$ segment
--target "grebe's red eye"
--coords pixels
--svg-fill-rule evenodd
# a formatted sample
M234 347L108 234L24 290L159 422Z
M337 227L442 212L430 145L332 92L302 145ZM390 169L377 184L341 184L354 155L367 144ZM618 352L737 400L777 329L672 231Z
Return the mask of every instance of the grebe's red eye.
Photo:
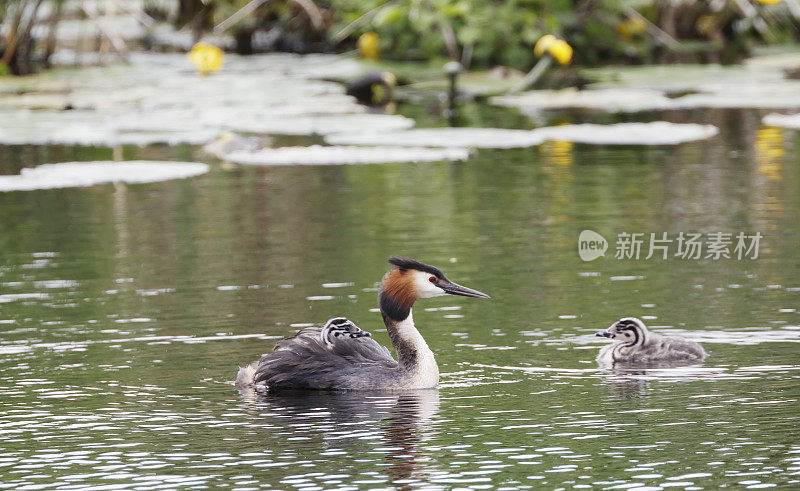
M436 282L436 278L435 276L431 276L430 275L429 280L431 283L435 283Z

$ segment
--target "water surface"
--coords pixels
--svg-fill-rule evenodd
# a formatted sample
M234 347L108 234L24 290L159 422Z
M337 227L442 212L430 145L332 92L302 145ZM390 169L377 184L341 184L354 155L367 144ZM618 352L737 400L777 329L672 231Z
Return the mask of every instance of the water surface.
M562 488L576 489L797 487L800 482L800 443L798 439L800 296L798 135L794 132L761 127L757 111L702 111L636 116L718 124L722 134L710 140L673 147L605 147L550 143L531 149L480 152L464 163L229 169L214 161L210 175L164 183L0 194L0 487L12 489L63 488L358 488ZM439 266L455 281L491 294L491 301L451 297L420 301L414 314L443 371L441 389L403 394L321 394L260 398L238 393L230 383L237 369L301 327L344 314L388 345L376 306L376 286L392 254L408 255ZM703 342L711 357L700 367L618 372L599 370L593 358L603 342L592 334L625 314L643 317L657 332L683 335ZM764 235L758 260L614 260L612 243L619 232L760 232ZM56 161L109 159L113 151L101 148L0 147L0 173L16 173L22 166ZM462 123L529 128L535 124L513 112L472 105L462 111ZM610 255L587 264L578 259L576 238L583 229L593 229L612 241ZM195 147L125 148L125 157L207 160ZM442 124L437 110L421 105L402 108L423 124ZM611 121L609 116L568 113L549 115L550 122Z

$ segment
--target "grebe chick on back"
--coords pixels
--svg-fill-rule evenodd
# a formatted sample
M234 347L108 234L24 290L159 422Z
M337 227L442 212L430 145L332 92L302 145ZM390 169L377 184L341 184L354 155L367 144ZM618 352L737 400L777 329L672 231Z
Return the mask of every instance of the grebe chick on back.
M277 343L272 353L263 355L261 359L239 370L236 379L237 387L264 387L271 391L286 389L331 390L396 390L434 388L438 385L439 372L433 353L414 324L411 309L416 299L450 295L457 295L480 298L489 298L487 294L458 285L447 279L438 268L408 258L392 257L388 262L396 267L384 274L378 297L381 313L392 344L397 353L397 360L393 359L389 351L372 339L370 334L343 317L331 319L321 327L311 327Z
M640 319L632 317L620 319L605 330L597 332L596 336L612 338L615 342L602 348L596 359L600 365L622 364L628 366L636 365L671 364L689 364L702 361L707 355L701 345L696 342L677 337L668 337L650 332Z

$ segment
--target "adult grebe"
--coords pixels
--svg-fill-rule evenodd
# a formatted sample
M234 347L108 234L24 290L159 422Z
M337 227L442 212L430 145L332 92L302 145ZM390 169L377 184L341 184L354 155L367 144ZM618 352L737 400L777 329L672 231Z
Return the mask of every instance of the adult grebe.
M605 330L597 332L595 336L608 337L620 342L615 342L602 348L597 357L598 364L605 365L624 364L624 365L668 363L681 364L701 362L707 354L699 343L676 337L668 337L649 332L642 320L631 317L620 319Z
M237 387L263 387L271 391L287 389L334 390L396 390L434 388L438 385L439 371L433 353L413 323L411 309L416 299L450 295L484 298L490 297L481 292L453 283L437 268L409 258L392 257L387 261L397 267L384 274L378 297L380 310L392 344L397 353L397 362L393 359L389 351L371 338L369 333L360 329L346 318L334 318L327 321L324 326L303 329L294 336L278 342L273 351L247 367L240 368L236 378Z

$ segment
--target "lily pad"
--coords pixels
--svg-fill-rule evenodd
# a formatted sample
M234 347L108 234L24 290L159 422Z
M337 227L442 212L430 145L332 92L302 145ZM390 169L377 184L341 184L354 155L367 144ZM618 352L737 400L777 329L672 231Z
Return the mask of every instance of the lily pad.
M219 72L205 76L197 75L183 54L130 53L130 63L100 67L88 67L77 70L57 69L38 75L21 79L10 77L0 78L0 144L72 144L113 146L121 144L204 144L227 130L269 134L310 135L349 131L406 129L414 125L413 120L400 116L365 113L365 107L346 94L343 85L322 78L333 76L354 76L364 70L355 60L336 55L261 55L246 58L230 55Z
M624 123L608 125L586 124L570 125L542 128L536 130L544 139L558 141L568 141L578 143L616 145L674 145L686 142L710 138L718 133L718 129L712 125L688 124L679 124L660 121L648 123Z
M134 145L143 146L160 143L172 145L185 144L201 144L212 140L221 133L221 130L206 127L170 125L165 122L155 124L149 130L134 124L125 126L126 118L124 114L113 115L89 111L32 111L20 110L18 111L0 111L0 144L11 145L70 145L103 146Z
M745 66L761 70L794 70L800 67L800 53L793 47L787 45L788 51L784 51L781 47L776 53L772 48L760 54L751 57L743 61Z
M740 65L725 66L710 64L675 64L669 65L634 66L613 66L580 70L581 74L596 82L590 87L595 88L618 88L625 87L646 88L670 92L680 92L700 90L708 84L719 84L736 85L747 84L752 85L783 80L786 76L779 70L769 70L758 67L752 67Z
M663 110L703 108L783 108L800 107L800 81L786 79L785 67L797 63L800 57L795 54L751 59L743 65L731 66L707 65L683 65L591 68L581 70L581 74L595 81L587 90L531 91L520 94L494 97L489 102L498 105L518 108L524 113L535 114L544 109L575 108L585 108L616 113L649 110Z
M291 147L267 148L252 152L235 152L225 155L224 159L231 162L250 165L276 166L283 165L332 165L355 164L368 164L402 162L422 162L467 160L470 154L469 150L462 148L426 148L381 146L375 147L340 146L323 146L315 145L307 147Z
M331 135L325 138L326 142L333 144L368 145L387 145L449 147L505 148L536 146L547 140L570 141L579 143L602 144L659 145L669 145L707 138L715 135L718 131L716 127L710 125L688 124L675 124L667 122L654 122L650 123L625 123L609 125L586 124L539 128L532 130L511 130L492 128L437 128L378 133L342 134Z
M225 127L234 131L256 133L288 135L327 135L347 131L390 131L411 128L414 124L414 120L398 115L366 114L343 114L341 115L329 115L286 117L281 118L260 116L256 115L249 118L243 117L225 122Z
M536 146L543 142L543 138L534 130L518 130L494 128L430 128L388 132L344 133L326 136L325 141L331 144L356 145L394 145L414 147L439 147L508 148Z
M792 80L786 80L775 82L764 82L756 84L740 84L734 85L709 83L702 86L700 92L687 95L671 100L671 108L676 109L707 108L753 108L776 109L800 107L800 81Z
M591 90L565 89L561 90L540 90L524 92L519 94L493 97L489 100L491 104L508 107L516 107L527 113L546 109L569 108L583 108L601 110L612 112L631 112L648 110L663 109L670 107L671 101L662 91L644 88L607 88Z
M769 108L773 109L795 107L800 107L800 82L787 80L782 81L760 82L756 84L744 83L736 84L707 82L696 84L691 93L678 97L670 98L665 91L647 87L605 88L582 90L567 89L559 91L544 90L527 92L516 95L494 97L490 99L491 104L519 108L523 113L534 114L546 109L575 108L585 108L616 113L655 110L706 108Z
M187 178L207 173L210 167L204 163L144 161L133 161L121 162L99 161L97 162L74 162L49 164L23 169L19 175L7 176L0 176L0 192L21 191L74 187L86 187L98 184L115 183L145 183Z
M788 114L782 114L772 113L765 116L762 120L765 125L790 129L800 130L800 113L787 115Z

